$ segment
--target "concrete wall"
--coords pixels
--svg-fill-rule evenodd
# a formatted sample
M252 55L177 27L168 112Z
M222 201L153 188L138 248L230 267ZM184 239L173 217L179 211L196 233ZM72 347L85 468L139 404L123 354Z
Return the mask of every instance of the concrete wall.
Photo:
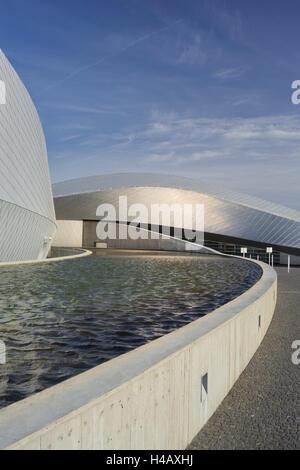
M207 254L220 254L216 251L197 243L192 243L178 238L157 233L147 229L141 228L137 229L139 233L143 234L143 238L139 238L135 240L130 238L124 239L118 238L118 226L117 224L116 239L108 238L101 240L107 248L131 250L144 250L189 251L201 251ZM83 221L83 246L87 248L95 247L98 239L96 233L96 229L98 222L92 221Z
M52 243L52 246L57 247L78 247L78 248L82 247L83 233L83 221L73 220L57 220L57 230Z
M95 243L98 239L96 232L98 221L88 221L84 220L83 223L83 247L87 247L91 248L95 247Z
M241 296L207 315L171 333L35 395L0 410L0 448L22 449L184 449L215 411L248 363L264 337L273 315L277 293L277 280L275 271L264 263L259 263L263 270L262 278L250 289ZM204 397L201 381L204 374L208 374L208 395Z

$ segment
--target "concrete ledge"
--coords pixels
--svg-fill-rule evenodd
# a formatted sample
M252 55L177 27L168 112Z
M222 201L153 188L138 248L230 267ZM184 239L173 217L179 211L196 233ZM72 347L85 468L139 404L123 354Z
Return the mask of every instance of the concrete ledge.
M67 261L67 260L80 258L91 255L93 251L81 249L74 250L70 249L70 251L74 251L72 252L74 253L66 256L55 257L42 259L43 260L30 260L22 261L4 262L0 262L0 268L4 266L10 266L28 264L37 264L54 262L63 261Z
M244 294L207 315L169 334L19 402L0 410L0 448L15 449L185 449L216 409L247 365L263 338L272 318L277 298L277 279L275 271L266 264L248 260L260 265L263 271L261 279ZM203 392L202 378L207 374L207 397Z

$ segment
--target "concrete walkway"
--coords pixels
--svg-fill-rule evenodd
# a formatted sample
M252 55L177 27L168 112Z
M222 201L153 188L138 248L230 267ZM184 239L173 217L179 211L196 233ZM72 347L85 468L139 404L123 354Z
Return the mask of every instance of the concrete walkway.
M266 335L261 345L247 367L220 406L205 426L190 444L189 449L300 449L299 431L300 427L300 402L299 398L300 386L300 365L294 365L291 360L292 349L291 345L294 340L300 340L300 268L292 268L288 275L287 268L281 267L276 268L278 275L278 301L273 319Z

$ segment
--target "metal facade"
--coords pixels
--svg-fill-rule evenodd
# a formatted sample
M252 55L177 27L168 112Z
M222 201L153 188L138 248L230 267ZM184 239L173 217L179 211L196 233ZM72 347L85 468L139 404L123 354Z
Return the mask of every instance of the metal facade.
M96 209L99 204L106 202L118 206L118 195L127 195L129 204L136 202L142 203L148 206L152 203L158 202L171 204L175 202L204 204L205 212L205 232L219 235L295 249L300 249L300 212L253 197L213 187L209 184L191 179L165 175L132 173L95 176L71 180L59 183L53 185L54 198L57 218L63 220L67 219L78 220L95 220Z
M26 89L15 71L0 49L0 81L5 84L6 96L5 103L0 104L0 218L0 262L7 261L19 261L45 258L51 245L51 238L56 231L55 216L44 134L36 109Z

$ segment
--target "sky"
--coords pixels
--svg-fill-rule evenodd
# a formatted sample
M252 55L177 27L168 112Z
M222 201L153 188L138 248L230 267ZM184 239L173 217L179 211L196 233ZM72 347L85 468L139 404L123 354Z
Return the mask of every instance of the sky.
M300 79L299 24L300 4L298 0L277 1L203 0L20 0L0 0L0 46L27 88L37 108L45 132L52 183L88 175L122 172L154 172L192 177L282 204L300 210L300 106L292 103L292 82Z

